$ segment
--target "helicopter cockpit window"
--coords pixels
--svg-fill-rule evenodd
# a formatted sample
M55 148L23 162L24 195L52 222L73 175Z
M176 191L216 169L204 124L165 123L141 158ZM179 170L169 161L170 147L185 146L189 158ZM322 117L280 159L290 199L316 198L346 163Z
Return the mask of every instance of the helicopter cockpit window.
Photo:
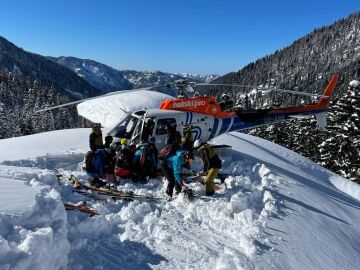
M127 133L131 134L135 127L137 122L138 122L139 119L134 117L133 118L132 117L126 126L126 133Z
M167 118L165 119L159 119L157 123L156 134L157 135L163 135L167 134L167 125L170 124L172 126L176 126L176 119L172 118Z
M139 119L130 115L127 117L119 124L113 129L109 132L109 136L110 135L117 138L126 138L130 139L133 131Z
M144 118L138 119L136 126L134 126L132 134L131 142L135 144L140 143L142 139L142 133L144 125Z

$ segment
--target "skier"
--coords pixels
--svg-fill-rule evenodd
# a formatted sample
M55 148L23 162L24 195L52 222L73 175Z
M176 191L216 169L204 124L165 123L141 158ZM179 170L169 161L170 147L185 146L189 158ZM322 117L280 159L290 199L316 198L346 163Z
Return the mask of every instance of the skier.
M120 141L121 145L117 148L119 149L117 153L115 158L116 160L115 165L116 163L115 170L115 175L122 177L129 177L131 174L132 164L134 156L133 152L127 144L128 140L126 138L122 138Z
M193 196L192 191L187 187L183 181L181 173L183 168L186 168L187 158L184 150L177 150L175 154L167 156L162 163L162 170L165 176L168 181L168 185L166 190L166 194L170 197L168 198L171 199L173 194L173 189L175 188L177 194L183 192L188 195L189 198Z
M194 147L199 153L204 165L203 170L203 171L206 175L205 180L205 190L206 196L210 196L214 195L214 180L217 176L221 168L221 160L210 145L206 143L204 143L199 139L194 142Z
M181 142L181 134L176 129L176 123L168 123L167 126L167 137L165 143L167 145L171 144L174 147L174 151L180 148Z
M110 145L111 145L113 141L113 137L109 135L105 136L105 141L104 148L111 148Z
M150 178L149 173L149 169L151 165L150 158L150 151L149 144L147 143L143 143L137 146L137 150L134 155L133 164L133 169L132 174L133 174L135 178L134 180L146 181Z
M94 154L92 160L92 166L91 170L87 170L86 173L90 176L88 180L90 185L96 187L101 187L107 184L99 179L104 179L106 178L106 174L108 173L106 165L107 151L103 149L98 149L94 151Z
M89 137L89 143L91 151L95 152L98 149L102 149L104 148L102 134L101 128L101 124L99 123L94 123L92 127L92 131Z
M155 142L155 138L154 136L150 136L148 141L149 153L149 159L150 163L149 172L149 176L154 178L155 177L157 176L158 156L158 150L156 147Z
M181 138L181 148L185 151L186 151L188 156L192 159L193 159L193 142L194 144L192 133L192 125L185 125L183 128L183 134Z

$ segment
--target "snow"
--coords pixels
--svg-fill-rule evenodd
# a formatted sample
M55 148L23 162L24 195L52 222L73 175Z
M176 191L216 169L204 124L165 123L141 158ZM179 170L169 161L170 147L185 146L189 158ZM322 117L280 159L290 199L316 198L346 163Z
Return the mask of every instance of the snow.
M79 168L88 147L89 129L69 129L15 138L0 140L0 227L0 269L211 269L357 269L360 264L360 186L329 171L298 154L263 139L235 132L215 138L212 143L233 145L232 160L226 160L222 169L231 175L225 180L227 189L221 189L211 198L204 196L203 186L198 183L190 184L198 198L191 203L181 194L171 202L152 203L137 201L96 201L74 192L71 184L65 181L59 184L55 176L60 173L65 177L74 174L81 181L87 178ZM163 196L167 184L161 179L152 179L144 185L121 179L121 190L132 190L137 194L147 194ZM63 202L75 203L86 200L89 207L98 211L99 215L94 217L75 211L64 211ZM145 95L136 99L144 101Z
M26 183L22 181L17 181L10 178L5 177L1 179L2 188L0 191L0 213L14 218L17 217L25 216L27 212L29 212L35 204L35 198L38 193L39 195L39 190L30 186L26 185ZM24 193L28 196L23 196Z
M116 94L105 95L105 96L95 99L88 100L77 105L78 114L94 122L101 123L103 127L112 128L119 122L125 111L128 112L132 112L137 110L159 108L161 104L164 100L174 98L170 96L159 92L137 89L139 90L121 91Z
M350 80L349 86L356 88L358 88L360 86L360 82L356 80L352 80L351 82Z
M47 178L39 171L35 172L31 169L25 167L21 174L21 167L11 168L2 165L0 180L1 185L0 198L0 269L59 269L67 267L68 257L70 246L67 236L67 217L61 199L61 195L56 190L41 182ZM38 179L30 177L33 173ZM3 172L5 172L11 175L7 175Z

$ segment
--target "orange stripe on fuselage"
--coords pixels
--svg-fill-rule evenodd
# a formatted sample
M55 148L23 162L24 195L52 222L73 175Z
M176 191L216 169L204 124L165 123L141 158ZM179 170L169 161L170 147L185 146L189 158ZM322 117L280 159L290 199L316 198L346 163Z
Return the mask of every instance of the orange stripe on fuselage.
M211 115L218 118L222 118L234 116L236 112L223 112L220 106L214 97L194 97L192 98L181 98L169 100L166 100L161 104L160 109L165 110L173 110L189 112Z

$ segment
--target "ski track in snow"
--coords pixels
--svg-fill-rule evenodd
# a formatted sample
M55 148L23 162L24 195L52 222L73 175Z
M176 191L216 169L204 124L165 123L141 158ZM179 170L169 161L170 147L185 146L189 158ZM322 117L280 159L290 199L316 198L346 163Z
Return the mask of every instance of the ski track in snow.
M67 269L266 269L301 269L300 264L291 264L298 260L287 258L298 249L309 247L289 243L291 239L305 238L309 242L314 235L303 235L302 223L291 223L287 225L278 225L290 216L300 217L308 211L317 216L322 216L325 228L327 219L345 225L351 223L349 216L338 217L328 209L321 209L307 204L305 196L302 202L300 193L310 186L326 199L335 199L342 204L352 205L360 210L360 205L333 187L332 182L341 182L335 175L287 149L277 146L269 149L269 142L249 136L233 133L221 137L229 144L233 144L233 159L225 162L223 170L231 175L225 180L227 188L216 193L213 198L203 197L203 187L198 183L190 184L198 198L191 203L181 194L171 202L154 203L135 201L99 202L91 200L86 196L72 192L73 188L69 182L58 184L55 174L62 173L65 178L71 174L77 175L80 180L86 179L79 169L85 151L74 149L65 153L47 154L39 157L19 160L3 161L0 166L0 178L9 178L22 181L32 186L41 186L40 193L36 195L36 203L27 212L27 220L39 219L32 228L26 227L25 221L15 222L0 214L0 260L5 258L5 269L24 269L28 267L39 269L60 269L67 265ZM152 179L145 185L122 180L121 190L132 190L139 194L164 195L166 183L158 179ZM101 215L90 218L85 214L74 211L65 212L61 202L78 202L86 199L89 207L98 211ZM317 251L318 245L309 249L331 260L330 252ZM53 256L57 254L55 259L50 259L48 264L43 265L43 256ZM342 267L349 270L359 261L355 260ZM326 269L328 264L321 265L315 260L316 269ZM333 177L338 180L319 183L317 179L327 179ZM307 266L313 265L314 261L306 257ZM243 148L235 146L241 140ZM293 230L292 236L285 229ZM344 255L337 255L340 262ZM38 251L40 242L44 247ZM59 241L59 244L51 245L54 241ZM28 244L31 238L35 244ZM23 265L15 261L24 261ZM263 159L256 158L255 153ZM331 266L338 265L336 261Z

